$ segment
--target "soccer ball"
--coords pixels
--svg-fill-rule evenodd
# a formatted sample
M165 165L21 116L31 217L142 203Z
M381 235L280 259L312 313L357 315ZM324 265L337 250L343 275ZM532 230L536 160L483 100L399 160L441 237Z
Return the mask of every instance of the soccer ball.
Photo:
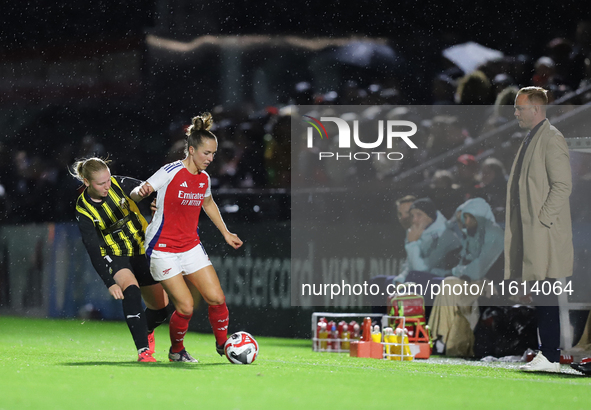
M232 334L225 344L225 348L224 348L226 356L231 363L236 364L251 364L256 358L258 354L258 344L254 338L249 333L242 331Z

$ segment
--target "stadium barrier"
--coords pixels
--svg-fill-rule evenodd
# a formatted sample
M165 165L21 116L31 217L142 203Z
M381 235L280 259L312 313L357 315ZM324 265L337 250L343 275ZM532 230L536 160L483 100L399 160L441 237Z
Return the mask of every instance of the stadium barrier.
M112 299L93 267L82 243L77 225L73 223L48 223L17 226L0 226L0 314L52 318L77 318L107 320L124 320L119 301ZM225 244L224 240L212 223L205 218L200 225L201 236L206 238L205 247L217 271L225 293L231 316L230 331L244 330L257 335L288 337L308 337L308 323L309 313L304 309L290 306L289 223L280 221L260 222L255 224L231 223L231 229L239 234L245 243L244 247L235 251ZM210 333L211 327L207 318L207 305L201 301L191 323L191 330Z

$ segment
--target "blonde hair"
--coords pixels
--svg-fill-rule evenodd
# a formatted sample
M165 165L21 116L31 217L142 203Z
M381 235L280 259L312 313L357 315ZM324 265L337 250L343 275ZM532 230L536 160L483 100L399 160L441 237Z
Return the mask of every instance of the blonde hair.
M534 86L529 86L520 89L517 94L517 96L522 95L526 95L528 99L531 103L537 103L545 107L548 103L548 98L547 93L548 91L543 88Z
M91 182L93 173L101 171L105 169L109 169L108 164L112 161L104 159L93 157L86 159L82 159L75 162L69 170L70 174L81 182L84 182L84 178L85 179Z
M186 133L187 137L185 148L185 155L189 155L189 147L193 147L196 148L201 145L204 139L213 139L217 141L216 137L210 130L213 125L213 117L208 111L192 118L192 125L188 129Z

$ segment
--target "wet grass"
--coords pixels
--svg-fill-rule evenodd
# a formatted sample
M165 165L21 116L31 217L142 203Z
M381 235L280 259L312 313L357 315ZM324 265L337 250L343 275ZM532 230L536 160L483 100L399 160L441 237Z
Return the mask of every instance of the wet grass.
M15 409L164 409L168 408L273 409L363 409L375 406L383 407L400 406L411 409L502 409L589 408L588 395L591 385L591 378L582 377L564 365L562 374L527 374L517 370L518 364L474 362L456 359L432 358L426 361L401 362L351 358L344 354L314 353L308 340L257 337L261 353L253 365L232 365L215 354L213 335L188 333L185 344L188 351L199 360L198 364L168 363L168 328L162 325L156 332L156 363L137 363L133 343L124 323L74 320L51 320L4 317L0 319L0 410Z

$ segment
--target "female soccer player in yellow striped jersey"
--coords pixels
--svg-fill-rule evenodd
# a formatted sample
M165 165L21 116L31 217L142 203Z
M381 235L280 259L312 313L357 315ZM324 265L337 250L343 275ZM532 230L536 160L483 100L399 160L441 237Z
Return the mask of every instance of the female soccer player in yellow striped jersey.
M131 195L131 191L143 182L129 177L112 176L106 161L99 158L89 158L75 162L71 174L86 186L76 203L76 216L83 241L94 267L113 297L121 300L124 314L138 352L138 362L153 362L154 344L153 330L167 318L168 298L161 285L152 279L144 249L145 229L147 224ZM144 312L141 302L142 295L147 307Z

